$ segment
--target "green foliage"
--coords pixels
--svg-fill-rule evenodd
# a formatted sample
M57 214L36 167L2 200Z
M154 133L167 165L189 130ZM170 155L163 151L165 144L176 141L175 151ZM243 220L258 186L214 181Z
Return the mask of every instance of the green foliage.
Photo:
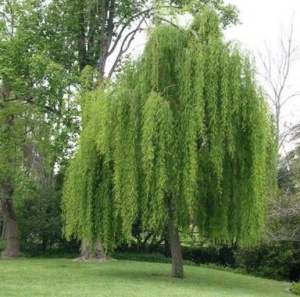
M298 242L300 238L299 226L300 220L299 186L300 159L299 158L300 154L299 147L296 147L295 149L289 152L286 156L279 159L278 178L278 187L279 189L277 199L270 202L270 209L268 215L268 233L271 239L286 241L291 241Z
M197 265L202 264L208 264L217 265L229 268L230 267L235 267L235 252L233 247L229 247L225 245L219 245L221 246L211 244L209 245L203 245L195 247L185 246L182 247L183 257L184 259L192 262Z
M291 290L290 288L291 292L292 293L296 295L300 295L300 283L294 283L296 282L292 283Z
M217 13L219 17L222 27L225 28L231 25L235 25L239 22L238 11L235 5L224 3L224 0L175 0L169 1L157 0L153 1L157 7L158 14L162 12L160 11L167 10L170 15L175 15L179 13L183 13L187 12L194 16L198 15L201 11L207 7L213 8ZM172 5L168 8L170 9L166 9L166 4L170 4Z
M27 176L25 171L19 171L15 179L13 200L16 214L18 218L20 242L23 251L32 255L37 252L58 251L63 249L70 250L71 247L77 246L74 242L68 243L65 239L62 234L61 199L62 194L61 193L62 181L59 180L60 175L56 175L53 182L47 184L40 175L36 175L36 181L35 182Z
M122 260L138 261L142 262L146 262L165 263L171 263L171 259L167 257L160 253L144 253L138 252L140 253L125 252L121 252L123 253L113 253L113 255L112 255L115 259Z
M70 78L62 65L52 59L47 47L47 38L42 36L41 27L45 6L43 1L22 0L24 1L0 1L0 19L4 22L4 26L0 28L0 148L0 191L10 188L12 194L8 197L1 196L1 202L5 199L18 203L18 193L22 191L30 196L32 187L42 187L53 170L54 165L62 156L68 140L66 136L67 123L70 123L68 111L70 107L65 101L64 96L70 84Z
M0 119L1 127L9 114L14 119L10 123L11 129L19 123L20 129L14 129L19 133L11 136L18 141L18 149L22 151L22 146L25 142L35 146L43 139L44 149L48 143L47 157L50 157L44 162L52 166L62 153L57 149L53 150L56 145L55 141L65 129L65 123L68 117L66 103L64 100L64 95L70 83L70 79L62 65L53 60L49 53L47 46L47 41L40 31L44 9L43 1L3 1L0 5L0 9L4 14L0 16L6 21L5 25L8 31L11 30L13 32L6 32L6 37L1 38L0 55L0 75L1 81L0 85L1 93L0 103L1 103ZM52 141L53 147L50 143L50 137L53 137ZM12 151L6 143L6 146L11 153Z
M62 206L64 211L63 216L68 223L65 227L65 233L67 238L71 238L72 234L81 239L85 237L92 241L96 241L100 233L101 239L107 249L112 249L116 243L110 239L114 237L117 230L118 222L114 210L116 206L115 202L111 199L113 187L112 166L110 162L104 162L102 156L97 152L95 141L98 128L91 126L91 119L98 110L95 106L96 101L87 109L85 109L86 101L95 99L89 94L81 101L84 108L82 119L82 124L84 128L81 137L80 148L73 159L70 160L70 165L67 171L67 179L65 180L63 193L64 197ZM98 223L89 224L95 218ZM73 216L74 212L78 215Z
M55 192L51 189L45 187L43 190L32 192L32 195L25 197L16 205L16 210L18 215L20 228L20 239L23 250L45 250L63 244L63 240L61 231L62 225L60 207L60 197L59 193Z
M299 268L299 245L286 242L280 242L276 243L262 244L254 247L248 248L242 248L237 251L236 258L236 267L244 269L247 273L258 276L263 277L280 280L298 280L300 271Z
M106 248L114 246L116 230L122 231L126 239L130 241L132 225L139 215L143 226L155 229L164 228L169 209L173 212L177 224L184 232L191 223L196 223L202 236L224 240L239 238L240 243L251 243L264 227L267 191L275 186L271 177L275 169L273 160L275 143L267 105L254 79L254 69L249 59L235 46L224 42L217 15L211 8L205 8L188 30L161 25L151 32L142 57L137 61L126 66L116 85L111 85L105 91L101 86L95 91L83 93L83 128L81 136L79 150L72 161L68 173L64 190L63 206L66 223L65 231L68 236L74 234L80 238L87 235L93 241L100 235Z
M139 219L133 224L132 229L132 238L131 243L125 242L118 247L118 251L130 251L139 252L152 253L157 251L159 252L161 251L162 243L167 240L167 231L166 227L163 231L144 228L143 227ZM167 253L164 254L169 254L170 251L167 248Z

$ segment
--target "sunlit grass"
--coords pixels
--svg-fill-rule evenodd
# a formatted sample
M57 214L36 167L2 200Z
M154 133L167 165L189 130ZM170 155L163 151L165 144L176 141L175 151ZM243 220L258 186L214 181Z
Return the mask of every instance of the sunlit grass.
M287 290L289 283L268 280L231 273L207 268L190 266L185 267L186 279L170 279L170 264L127 261L111 261L95 263L91 262L85 263L62 259L20 259L18 260L0 260L0 297L35 297L40 296L71 297L100 297L135 296L139 297L150 296L160 297L167 296L175 296L226 297L282 297L291 295Z

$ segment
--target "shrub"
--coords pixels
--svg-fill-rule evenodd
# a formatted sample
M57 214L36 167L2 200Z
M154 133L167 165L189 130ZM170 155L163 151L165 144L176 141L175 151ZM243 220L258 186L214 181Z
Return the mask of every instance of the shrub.
M218 261L218 250L215 246L212 246L208 247L182 247L183 257L186 261L187 260L191 261L197 264L217 263Z
M292 293L296 295L300 295L300 283L292 283L291 290L290 289L291 293Z
M235 260L234 255L235 257L235 252L233 247L229 247L225 245L219 247L212 245L207 246L195 247L182 247L183 253L183 259L191 261L197 264L206 264L211 263L224 266L228 266L230 267L234 266Z
M299 270L300 259L299 248L292 243L284 242L275 242L267 244L262 244L258 246L247 248L239 249L236 255L236 267L244 269L247 273L258 276L280 280L298 280L300 271Z
M141 261L150 262L167 263L171 263L171 259L167 257L160 253L141 253L127 252L124 252L120 253L114 253L112 256L116 259L122 260Z
M51 254L56 253L57 255L64 254L70 251L79 250L79 244L75 240L71 242L67 242L62 233L62 228L63 224L62 220L61 199L61 191L60 187L46 186L39 189L32 187L25 195L21 193L17 198L16 208L20 231L20 241L22 250L27 254L33 256L47 253Z

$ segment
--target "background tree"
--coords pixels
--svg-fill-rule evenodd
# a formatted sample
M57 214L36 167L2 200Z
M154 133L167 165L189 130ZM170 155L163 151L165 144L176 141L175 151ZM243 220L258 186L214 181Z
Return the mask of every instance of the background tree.
M117 83L104 91L100 88L93 92L84 92L83 125L79 150L71 161L64 189L63 206L66 223L65 232L68 237L74 234L78 237L88 234L90 242L95 242L101 233L104 249L114 248L121 230L125 239L130 240L132 225L139 215L143 226L161 229L168 226L172 258L172 277L183 277L182 257L178 230L187 230L190 223L196 223L203 236L225 240L235 238L241 242L251 242L263 228L267 193L274 181L275 142L267 106L261 91L255 84L253 67L248 58L242 55L237 47L224 42L218 17L212 9L205 8L188 31L170 26L160 25L151 33L144 52L139 61L128 65Z
M39 51L41 40L34 29L39 22L42 9L42 1L4 1L1 5L1 34L0 85L0 99L1 151L0 180L1 202L4 215L7 234L6 238L7 242L6 247L2 255L7 256L20 256L17 216L14 203L18 190L28 183L29 179L34 181L35 187L39 188L46 183L51 183L54 165L56 158L51 139L54 130L53 123L57 118L55 111L61 107L66 85L65 75L62 67L48 58L44 52Z
M295 43L294 32L294 25L292 20L289 28L286 32L282 32L279 44L280 48L278 53L273 52L268 47L265 55L260 55L263 68L262 76L265 84L265 91L274 114L276 126L277 136L279 141L278 152L278 187L279 189L277 199L270 201L268 217L268 234L271 240L270 249L274 243L284 248L287 242L296 243L299 239L299 197L298 199L299 169L299 149L291 142L298 138L297 132L299 128L298 124L285 123L283 116L283 111L286 106L293 103L293 100L297 99L300 94L299 90L292 85L293 71L299 60L299 45Z
M294 150L290 151L286 157L282 159L279 165L279 174L278 184L280 197L275 202L274 208L270 211L269 218L269 226L268 231L271 239L278 242L282 242L286 241L291 242L300 242L300 203L298 195L299 195L300 174L299 153L299 145ZM284 159L288 159L288 162Z
M294 26L292 21L287 33L282 32L282 34L279 42L280 48L280 52L277 54L273 52L266 46L266 55L260 54L260 58L262 65L262 71L261 75L263 79L265 92L269 100L271 106L274 112L277 133L279 141L278 150L285 150L284 143L293 133L293 127L286 126L286 123L283 122L282 109L293 99L297 98L300 94L299 90L292 89L291 83L293 67L294 67L299 59L299 45L295 44L294 35ZM284 128L284 132L282 128Z
M171 15L180 14L184 12L197 13L205 5L210 5L215 7L223 21L224 26L237 22L237 12L234 6L225 4L223 0L216 0L195 1L191 0L177 1L149 1L141 0L137 1L95 0L82 1L60 0L52 0L46 8L44 22L41 26L41 33L45 38L45 43L49 45L47 51L53 60L65 66L68 71L74 70L80 72L88 65L99 71L101 81L106 77L111 77L115 71L123 55L129 48L136 35L145 27L152 23L154 16L157 18L167 18ZM110 59L110 66L106 63Z

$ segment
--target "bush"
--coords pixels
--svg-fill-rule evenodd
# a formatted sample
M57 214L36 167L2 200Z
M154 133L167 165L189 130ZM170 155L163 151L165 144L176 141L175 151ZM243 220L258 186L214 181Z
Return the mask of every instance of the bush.
M213 245L209 245L205 246L192 246L182 246L183 260L184 258L185 263L193 263L193 265L207 264L212 263L218 265L233 267L235 262L234 255L235 253L233 248L223 245L221 247L217 247ZM117 259L127 259L140 261L163 262L170 261L170 252L166 252L166 248L164 244L157 245L153 252L148 252L150 248L146 247L142 250L134 244L129 247L125 245L118 248L115 253Z
M291 293L292 293L296 295L300 295L300 283L292 283L291 290L290 289Z
M38 188L33 184L28 184L24 191L19 190L17 195L15 204L17 213L20 232L20 241L22 250L27 254L33 256L45 253L49 250L49 254L55 253L58 255L70 251L79 250L79 244L75 240L71 242L67 242L62 233L63 222L62 221L61 198L61 189L62 181L58 180L60 176L59 175L55 177L55 181L53 185L48 185L46 184L39 188Z
M218 250L216 247L211 246L211 247L182 247L183 259L191 261L197 264L201 264L216 263L218 262L219 255L218 254Z
M233 247L229 247L225 245L219 247L212 245L208 246L196 247L182 247L183 253L183 259L191 261L197 264L207 264L211 263L224 266L228 266L230 267L234 266L235 260L234 255L235 257L235 252Z
M124 252L120 253L114 253L112 256L116 259L122 260L141 261L150 262L167 263L171 263L171 259L167 257L160 253L139 253L127 252Z
M68 258L72 259L78 257L79 252L79 248L77 247L72 248L72 247L67 248L69 249L60 249L56 248L43 250L37 249L31 249L26 251L25 254L26 257L37 258Z
M295 281L299 279L300 267L300 252L298 246L292 243L284 242L275 242L277 243L263 244L255 247L239 249L236 255L236 267L242 268L248 273L257 276L280 280L290 280Z

